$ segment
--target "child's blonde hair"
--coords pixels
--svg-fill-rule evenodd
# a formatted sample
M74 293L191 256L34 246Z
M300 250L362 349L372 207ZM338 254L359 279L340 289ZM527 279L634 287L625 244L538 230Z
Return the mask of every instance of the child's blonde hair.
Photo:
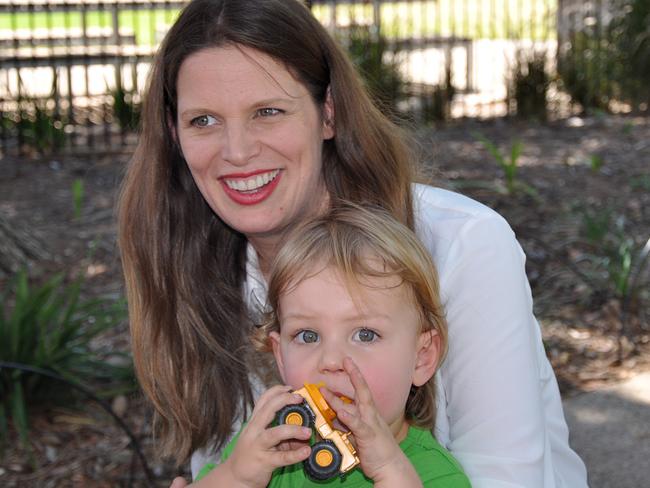
M368 286L361 281L361 277L400 277L402 283L407 285L414 305L418 307L422 332L435 328L441 340L441 353L438 364L442 363L447 347L447 330L440 298L437 273L430 255L412 231L392 217L384 210L374 206L365 206L339 201L324 215L295 230L288 239L278 254L272 266L269 280L267 320L256 335L266 350L270 349L268 335L271 331L280 329L279 316L279 298L307 277L315 274L322 269L331 266L338 270L350 286ZM412 386L405 410L407 418L411 424L426 428L432 428L435 420L435 389L433 376L428 382L419 387Z

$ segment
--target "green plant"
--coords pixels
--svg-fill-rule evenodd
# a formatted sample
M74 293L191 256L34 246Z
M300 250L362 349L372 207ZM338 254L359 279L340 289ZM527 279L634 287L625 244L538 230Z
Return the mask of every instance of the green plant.
M632 134L634 130L634 126L635 127L633 123L629 121L627 121L623 126L622 131L624 135L628 136Z
M572 100L580 105L584 111L590 111L594 109L607 109L610 101L614 98L614 85L612 81L620 76L619 73L621 68L617 53L609 39L598 30L590 27L582 31L573 33L572 37L567 44L567 48L562 48L558 56L558 71L564 90L571 96Z
M597 292L606 299L614 298L620 301L621 338L628 333L627 317L641 308L641 292L646 289L650 283L645 279L645 272L649 262L650 248L650 238L642 241L633 238L626 228L626 219L621 215L616 215L610 210L591 209L583 212L581 235L590 246L585 261L591 269L587 273L591 283L599 283ZM622 347L619 347L619 359L621 359Z
M617 81L619 97L628 102L635 108L650 112L650 2L646 0L614 0L612 11L614 15L608 27L608 34L611 39L621 68L614 74L618 74Z
M67 380L77 384L101 387L102 395L109 396L134 388L132 367L125 353L112 350L101 342L101 334L117 326L126 318L125 306L122 300L94 299L81 299L82 280L78 279L66 285L61 275L54 276L38 287L32 285L25 271L20 271L10 281L0 297L0 361L4 363L18 363L54 373ZM0 426L2 438L6 438L8 419L12 420L24 446L28 447L28 411L31 406L46 406L62 401L69 401L73 396L70 386L42 375L9 368L0 368Z
M451 117L451 104L456 93L456 90L452 82L451 67L448 63L445 70L445 78L443 82L424 94L423 99L423 108L422 117L425 122L434 122L439 121L443 122L447 120Z
M122 129L129 130L133 130L137 128L140 120L140 105L136 100L136 96L134 92L126 91L121 85L111 91L111 94L113 102L113 114L119 125Z
M513 68L507 85L509 90L508 98L514 105L516 116L524 118L536 118L540 120L547 120L547 94L550 83L550 77L546 68L546 52L535 51L531 53L520 50L516 56L517 60Z
M650 78L650 2L646 0L613 0L608 10L611 14L611 19L607 20L602 14L596 23L586 22L560 48L558 59L558 71L566 91L587 111L595 108L607 110L613 100L627 102L633 109L650 111L650 91L648 82Z
M378 35L374 35L368 27L354 25L349 32L349 38L345 41L351 58L365 81L370 92L379 104L390 109L393 113L397 113L397 104L404 96L404 88L405 82L399 70L399 64L394 57L387 55L387 42L385 38Z
M641 174L639 175L631 176L629 181L632 188L637 189L644 190L650 192L650 174Z
M634 274L640 273L644 269L636 269L646 264L646 257L642 251L643 247L650 247L649 243L639 244L630 236L625 227L626 219L622 216L616 216L610 211L596 211L584 211L581 234L591 246L592 250L590 261L594 265L595 271L600 273L605 278L614 297L622 299L631 292L631 279Z
M589 159L590 165L592 171L597 172L601 169L604 163L604 160L602 156L594 154L595 155L591 155Z
M64 146L67 138L64 128L65 124L63 118L52 109L48 108L48 104L46 100L24 97L18 101L20 108L14 121L15 130L18 132L18 136L24 144L42 154L54 152Z
M23 147L31 148L41 154L54 152L65 145L67 138L65 130L66 120L59 110L58 103L58 78L55 70L50 93L44 97L38 97L26 94L22 79L18 76L19 94L15 97L17 104L16 110L2 114L2 125L3 133L15 137Z
M512 145L510 149L510 153L508 157L504 156L498 146L481 134L474 132L473 136L480 141L486 150L490 153L504 173L506 187L508 194L513 194L516 190L518 185L516 180L519 158L523 150L523 144L520 140L516 140Z
M74 216L75 219L80 219L81 215L82 208L84 196L84 185L83 180L78 178L73 181L71 191L72 189Z

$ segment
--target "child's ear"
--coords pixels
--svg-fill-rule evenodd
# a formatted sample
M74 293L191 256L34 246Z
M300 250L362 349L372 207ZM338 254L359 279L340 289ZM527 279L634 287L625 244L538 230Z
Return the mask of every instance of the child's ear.
M414 371L412 384L417 387L421 386L427 382L435 374L439 361L441 350L441 339L435 328L421 333L418 339L416 358L416 362Z
M273 331L269 333L269 340L271 344L273 352L278 369L280 375L282 379L282 381L286 383L283 361L280 348L280 335L277 331Z

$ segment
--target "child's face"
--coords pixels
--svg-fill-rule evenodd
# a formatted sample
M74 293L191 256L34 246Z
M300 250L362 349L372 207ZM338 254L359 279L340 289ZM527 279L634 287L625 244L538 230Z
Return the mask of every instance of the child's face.
M280 332L271 332L274 353L283 382L298 389L306 382L313 383L324 382L332 392L354 399L354 390L342 364L346 356L351 357L359 367L372 393L377 409L397 437L403 426L405 406L411 385L420 386L430 379L435 370L439 352L439 339L435 331L420 333L420 316L406 285L401 284L398 277L377 278L363 277L363 284L351 291L335 269L328 267L316 275L309 277L280 297L279 308Z

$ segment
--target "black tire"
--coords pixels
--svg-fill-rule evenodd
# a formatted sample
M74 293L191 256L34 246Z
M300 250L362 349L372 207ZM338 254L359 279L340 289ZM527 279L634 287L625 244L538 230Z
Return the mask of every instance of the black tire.
M317 481L321 481L329 479L339 474L342 459L342 455L332 441L328 440L324 440L313 444L310 456L303 463L305 473L310 478Z
M278 411L276 418L278 425L288 424L307 426L305 427L313 428L315 418L307 403L303 401L301 404L287 405Z

